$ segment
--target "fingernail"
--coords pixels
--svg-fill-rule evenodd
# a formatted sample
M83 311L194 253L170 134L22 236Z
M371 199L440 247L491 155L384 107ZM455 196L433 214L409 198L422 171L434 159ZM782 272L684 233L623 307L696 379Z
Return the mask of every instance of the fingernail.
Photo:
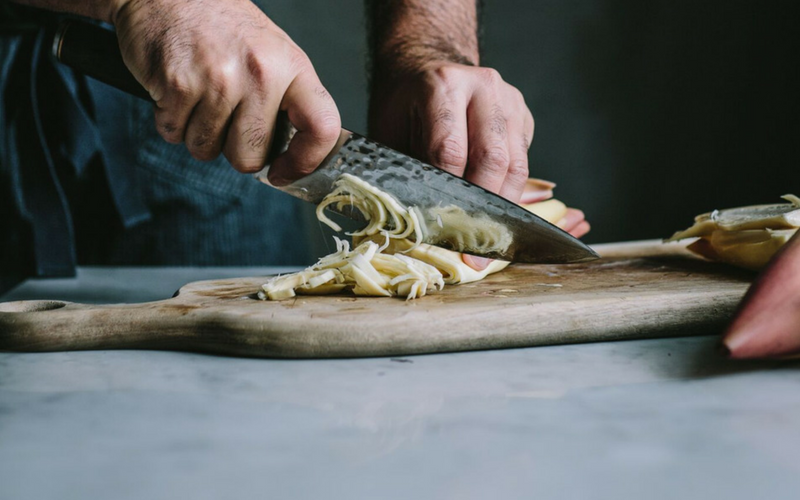
M553 197L553 191L538 191L540 192L523 193L519 201L519 204L528 205L540 202L545 201Z
M750 357L748 352L755 345L759 344L759 331L745 325L739 325L735 324L728 327L727 331L724 332L720 342L720 350L727 350L727 357L733 359L737 359Z
M491 259L476 256L468 255L464 255L462 260L469 266L478 271L484 270L491 263Z

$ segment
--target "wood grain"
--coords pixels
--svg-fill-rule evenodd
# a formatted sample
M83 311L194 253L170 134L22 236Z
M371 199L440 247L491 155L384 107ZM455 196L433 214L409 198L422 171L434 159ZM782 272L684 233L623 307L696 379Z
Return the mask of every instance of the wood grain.
M158 302L96 306L54 301L25 301L0 304L0 350L39 351L102 349L167 349L262 357L348 357L398 355L543 345L608 340L716 333L726 323L755 274L694 258L680 246L645 242L596 246L603 258L594 262L566 265L516 265L479 283L455 286L408 303L402 299L364 298L349 296L302 297L280 302L262 302L254 297L264 277L196 282L184 286L176 297Z

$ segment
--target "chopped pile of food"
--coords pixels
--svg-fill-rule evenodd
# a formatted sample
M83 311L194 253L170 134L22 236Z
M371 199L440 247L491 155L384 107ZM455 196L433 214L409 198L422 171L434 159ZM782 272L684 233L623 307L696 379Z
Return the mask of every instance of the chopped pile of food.
M444 285L442 274L438 269L422 261L402 254L393 255L381 253L387 248L389 240L388 233L384 232L386 243L379 245L372 241L365 241L351 250L348 242L335 237L337 251L321 259L314 265L300 272L274 278L263 285L259 297L265 300L279 300L294 297L296 293L314 295L334 294L349 289L360 296L404 296L410 299L423 296L429 291L441 289Z
M405 207L392 197L358 178L344 173L336 182L334 190L317 207L317 218L336 231L341 231L341 227L327 217L322 211L333 204L340 212L346 205L358 209L368 223L365 228L352 234L354 249L345 241L335 237L337 250L303 271L275 277L264 284L258 295L262 300L281 300L293 297L297 294L316 295L333 294L348 290L358 296L395 296L414 299L443 288L445 284L456 284L477 281L506 267L509 262L493 261L485 270L477 271L463 263L460 253L421 243L423 236L421 215L415 207ZM567 207L555 198L523 206L533 213L552 223L562 220L567 212ZM438 230L446 230L447 222L451 218L444 208L445 214L437 218ZM495 232L484 230L479 245L497 238Z
M679 231L665 241L675 241L695 237L700 238L686 248L711 260L719 261L747 269L756 270L763 268L772 257L795 233L800 225L800 198L793 195L784 195L783 199L790 203L750 206L715 211L697 216L693 226L683 231Z

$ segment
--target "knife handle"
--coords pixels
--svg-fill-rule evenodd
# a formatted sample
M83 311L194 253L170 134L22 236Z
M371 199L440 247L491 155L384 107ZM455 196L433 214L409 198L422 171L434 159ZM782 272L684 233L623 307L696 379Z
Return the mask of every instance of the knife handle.
M124 63L115 32L92 23L70 19L61 22L54 38L52 46L53 55L61 62L86 75L136 97L153 102L149 93L136 79ZM296 130L289 120L286 112L280 111L276 119L275 132L267 159L267 166L279 155L286 151L288 145Z

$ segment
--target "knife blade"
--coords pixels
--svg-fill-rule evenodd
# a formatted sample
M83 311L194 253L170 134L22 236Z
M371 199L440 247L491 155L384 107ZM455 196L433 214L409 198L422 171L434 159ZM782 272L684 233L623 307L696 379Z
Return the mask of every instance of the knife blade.
M415 209L422 224L423 242L457 251L490 258L529 263L563 263L589 260L599 257L592 249L564 231L513 203L465 180L405 155L355 133L343 129L338 143L323 163L312 173L288 185L276 188L296 197L318 205L334 188L334 183L343 173L351 174L389 194L406 207ZM93 24L74 20L62 21L53 41L53 52L58 60L90 76L138 97L149 99L149 94L129 72L122 59L114 32ZM279 120L268 161L285 150L293 133L293 128L283 113ZM268 185L268 165L254 177ZM352 211L344 210L342 214L353 217Z

